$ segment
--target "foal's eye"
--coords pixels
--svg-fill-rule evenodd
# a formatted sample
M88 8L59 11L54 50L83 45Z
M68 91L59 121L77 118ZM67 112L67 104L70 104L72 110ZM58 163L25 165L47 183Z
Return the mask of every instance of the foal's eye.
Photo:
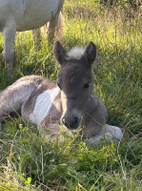
M85 89L89 88L90 84L91 83L86 83L83 88L87 88Z

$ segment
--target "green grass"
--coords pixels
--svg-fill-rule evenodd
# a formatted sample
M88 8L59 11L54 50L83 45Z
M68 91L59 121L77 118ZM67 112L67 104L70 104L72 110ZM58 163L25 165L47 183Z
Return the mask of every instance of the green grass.
M46 140L42 137L33 125L27 123L20 118L13 118L6 122L0 132L0 190L5 191L37 191L47 190L90 191L142 191L142 19L140 9L136 11L132 9L126 4L112 8L101 5L95 0L69 0L65 2L63 12L65 19L64 39L61 41L67 50L74 46L85 46L92 40L97 46L98 50L97 59L94 65L95 85L95 93L103 100L109 111L108 124L119 126L124 131L124 138L118 145L108 144L104 141L99 147L87 147L84 142L75 138L73 140L69 137L65 137L65 141L61 146L57 140L52 141ZM25 75L37 74L55 80L58 70L58 66L56 66L52 51L52 47L43 38L40 49L34 49L30 31L23 33L17 33L17 37L15 47L16 60L15 61L15 75L13 79L7 81L2 58L0 56L0 91L2 90L18 78ZM2 36L0 36L0 52L2 52Z

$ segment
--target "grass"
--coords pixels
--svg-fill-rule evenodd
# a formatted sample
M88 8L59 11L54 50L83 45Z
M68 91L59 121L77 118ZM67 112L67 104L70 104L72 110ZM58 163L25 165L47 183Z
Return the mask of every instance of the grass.
M94 66L95 84L95 92L104 102L108 109L109 113L108 123L114 125L119 126L124 131L124 138L118 145L108 144L104 141L99 147L87 147L85 142L65 137L65 141L61 146L56 140L52 142L43 138L33 125L27 123L20 118L14 118L6 122L0 132L0 190L5 191L39 191L43 190L94 191L142 191L142 71L142 21L140 8L136 11L125 4L112 8L101 5L96 0L81 0L77 1L73 0L69 0L65 2L63 12L65 19L64 39L62 39L62 43L68 50L73 46L86 46L91 40L97 45L98 51L97 59ZM16 56L15 65L15 75L13 79L7 80L5 76L5 71L2 66L4 62L0 56L0 90L2 90L18 78L25 75L36 74L44 76L56 81L56 75L58 71L58 66L56 66L52 51L52 47L43 38L40 49L34 49L30 31L23 33L18 33L15 46L15 52ZM0 35L0 52L2 52L2 38Z

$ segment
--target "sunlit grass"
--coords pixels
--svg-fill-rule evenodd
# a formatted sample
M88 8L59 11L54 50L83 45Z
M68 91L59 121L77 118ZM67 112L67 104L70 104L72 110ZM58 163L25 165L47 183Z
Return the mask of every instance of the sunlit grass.
M97 46L98 52L96 61L94 65L95 87L94 91L103 101L107 107L110 115L107 123L121 127L124 133L124 139L117 145L108 145L105 141L98 147L91 148L86 146L85 142L74 138L65 137L65 141L61 146L57 141L53 142L45 140L39 133L33 125L27 123L20 118L14 118L4 124L0 134L0 190L9 190L13 191L26 190L59 190L80 191L84 190L91 191L95 190L102 191L106 190L119 191L142 191L142 106L142 87L141 83L142 79L142 23L141 13L138 9L135 13L131 8L125 7L106 8L93 0L88 1L81 0L77 1L73 0L67 0L65 4L63 11L65 19L64 39L61 41L67 50L76 45L85 47L92 40ZM56 75L58 71L53 55L52 48L45 39L42 39L41 45L38 50L34 48L30 31L17 34L15 49L16 58L15 63L15 78L7 82L2 65L3 61L0 56L0 91L6 87L18 78L25 75L38 74L56 81ZM2 52L2 39L0 35L0 52Z

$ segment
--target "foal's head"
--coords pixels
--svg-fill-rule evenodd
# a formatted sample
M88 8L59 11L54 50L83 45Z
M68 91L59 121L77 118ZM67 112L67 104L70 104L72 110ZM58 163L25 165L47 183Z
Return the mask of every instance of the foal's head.
M61 90L61 97L63 109L62 121L64 125L71 129L76 129L79 125L88 105L91 98L91 94L93 94L93 82L92 65L96 57L96 47L93 42L89 42L91 43L84 49L77 47L73 48L72 50L68 52L63 48L59 42L56 42L54 49L54 53L57 61L61 66L60 70L58 74L57 84Z

